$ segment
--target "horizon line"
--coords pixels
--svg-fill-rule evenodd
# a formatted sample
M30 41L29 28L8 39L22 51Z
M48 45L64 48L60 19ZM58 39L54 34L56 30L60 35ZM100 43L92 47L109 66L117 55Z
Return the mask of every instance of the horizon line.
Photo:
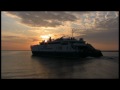
M30 50L0 50L3 51L32 51ZM120 51L118 50L99 50L104 52L111 51Z

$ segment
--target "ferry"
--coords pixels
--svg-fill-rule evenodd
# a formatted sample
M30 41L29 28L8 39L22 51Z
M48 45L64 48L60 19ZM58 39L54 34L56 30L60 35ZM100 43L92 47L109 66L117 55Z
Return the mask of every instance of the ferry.
M83 38L76 39L73 37L67 37L69 38L61 37L54 40L50 37L48 41L46 43L45 40L41 42L37 45L32 45L31 47L32 55L35 56L53 57L65 57L72 58L72 57L77 58L94 57L99 57L103 56L103 55L100 50L94 48L91 44L85 42Z

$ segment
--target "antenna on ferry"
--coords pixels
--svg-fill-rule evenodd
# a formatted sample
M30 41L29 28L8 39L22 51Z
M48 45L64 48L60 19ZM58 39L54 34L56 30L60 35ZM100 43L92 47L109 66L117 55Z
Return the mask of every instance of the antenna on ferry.
M73 27L72 29L72 39L73 37Z
M76 28L72 28L72 39L73 37L73 33L74 33L78 30L80 30Z
M72 37L73 39L73 34L75 31L74 27L73 29L72 27Z

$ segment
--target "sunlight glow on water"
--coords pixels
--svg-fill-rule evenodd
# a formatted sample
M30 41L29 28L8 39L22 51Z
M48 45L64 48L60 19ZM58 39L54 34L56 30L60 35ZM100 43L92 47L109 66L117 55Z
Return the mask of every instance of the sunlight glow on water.
M51 78L59 78L57 79L66 78L73 78L86 79L90 79L99 78L97 79L104 78L119 78L119 73L118 75L119 67L119 63L118 52L103 52L103 54L104 56L100 58L90 58L90 57L82 59L69 59L51 58L33 57L31 51L2 51L2 59L1 63L2 69L2 75L1 73L2 79L10 79L23 78L21 79L28 78L39 78L37 79L44 78L42 79Z

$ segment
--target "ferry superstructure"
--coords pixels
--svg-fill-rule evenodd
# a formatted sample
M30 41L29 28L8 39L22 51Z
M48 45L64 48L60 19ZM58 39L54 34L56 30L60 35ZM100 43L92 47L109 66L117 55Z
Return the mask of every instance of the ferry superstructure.
M51 36L47 42L43 41L37 45L32 45L31 48L32 54L37 56L41 56L54 57L89 57L87 56L94 57L99 57L103 56L100 50L95 49L91 44L85 43L87 42L82 39L84 38L81 38L78 40L73 37L67 38L63 38L65 37L58 38L54 40L51 39Z

